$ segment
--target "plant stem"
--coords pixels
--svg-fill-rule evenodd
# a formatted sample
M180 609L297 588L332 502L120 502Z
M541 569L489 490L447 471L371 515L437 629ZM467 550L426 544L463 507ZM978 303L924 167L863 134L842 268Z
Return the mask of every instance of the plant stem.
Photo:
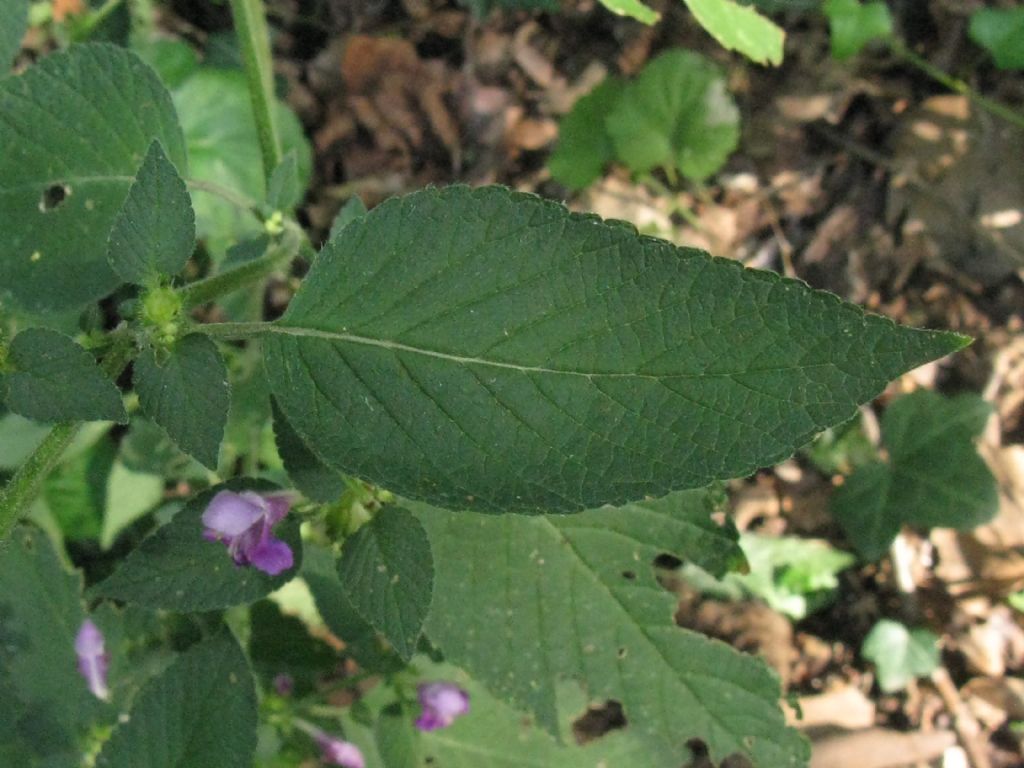
M891 39L887 41L891 51L898 56L927 75L940 84L954 92L966 96L980 107L1020 128L1024 129L1024 115L1001 103L979 93L964 81L949 74L932 64L924 58L905 46L903 42L896 39Z
M209 193L250 214L257 218L262 219L259 210L259 204L254 200L229 188L216 183L197 179L187 179L186 184L190 189Z
M301 242L301 233L296 227L288 229L280 240L269 243L263 256L216 275L188 284L177 290L186 309L206 303L245 287L264 278L278 269L284 267L295 257Z
M273 171L281 162L282 152L274 114L275 100L269 32L261 0L230 0L232 14L245 68L261 150L265 177L268 181Z
M216 338L227 340L237 340L255 338L268 333L273 324L269 322L225 322L223 323L209 323L197 325L191 330Z
M82 421L56 424L0 492L0 542L5 539L21 515L35 499L44 481L59 462L64 452L73 440L82 426ZM126 327L111 333L112 346L101 364L102 371L112 378L116 378L128 363L132 349L132 338Z

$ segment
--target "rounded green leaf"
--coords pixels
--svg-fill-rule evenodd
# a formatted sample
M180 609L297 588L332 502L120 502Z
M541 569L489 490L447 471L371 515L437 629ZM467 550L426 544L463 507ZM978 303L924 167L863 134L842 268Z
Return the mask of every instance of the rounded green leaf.
M1000 69L1024 69L1024 7L1019 6L1011 8L980 8L973 13L970 20L969 33L971 39L989 52Z
M677 171L687 178L701 180L715 173L725 162L739 143L739 111L727 90L724 77L717 66L699 54L680 49L664 53L649 63L638 77L625 89L607 118L606 125L619 159L637 174L661 168L671 175Z
M0 231L0 298L34 311L81 306L106 295L121 282L106 261L106 242L109 231L153 139L159 139L171 161L183 172L186 164L184 143L170 97L153 71L131 52L106 44L87 44L50 55L19 76L0 81Z
M937 636L925 629L910 630L899 622L883 619L876 624L865 638L860 653L876 665L879 687L885 692L892 692L904 689L911 680L928 675L939 666L940 658Z
M0 77L4 76L10 68L12 62L20 47L21 41L28 26L29 0L0 0Z
M434 565L429 541L421 523L406 510L398 507L385 507L373 519L345 541L339 566L339 576L354 607L373 626L384 635L403 659L409 659L415 651L431 601L434 575Z
M23 416L45 422L65 422L83 420L104 420L127 422L127 416L120 392L114 382L103 373L90 353L62 333L42 328L30 328L18 334L11 343L8 360L14 370L6 376L7 393L6 404L10 410Z
M604 124L605 116L613 109L625 85L619 78L609 77L592 91L577 101L572 110L562 121L559 127L559 142L549 161L549 168L554 178L571 189L582 189L598 178L606 165L614 159L614 146Z
M873 40L892 36L893 24L888 8L884 2L870 2L862 4L857 0L826 0L823 9L830 22L831 48L833 57L838 60L846 59L858 53L865 45Z
M560 205L500 188L450 187L392 199L350 224L324 248L283 318L269 326L262 342L270 387L283 413L307 446L329 465L407 496L447 506L495 511L576 511L743 475L787 457L822 429L843 422L898 374L963 346L963 336L902 328L801 283L636 234L631 228L568 212Z
M238 479L214 487L195 496L166 524L153 533L125 558L111 576L91 589L93 594L138 604L150 610L207 611L253 602L275 590L290 580L301 566L302 550L298 519L292 513L274 528L274 535L286 542L294 555L293 567L274 577L251 566L236 566L223 543L204 539L202 515L212 498L221 490L275 491L270 484L260 481Z

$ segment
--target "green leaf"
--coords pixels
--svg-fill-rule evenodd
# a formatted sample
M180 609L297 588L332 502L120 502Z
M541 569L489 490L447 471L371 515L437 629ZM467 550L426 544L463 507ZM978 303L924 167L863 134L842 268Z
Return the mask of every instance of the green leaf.
M128 420L119 389L100 369L92 355L69 338L55 331L39 328L30 328L18 334L11 343L8 360L15 370L6 376L8 390L6 404L10 410L23 416L45 422L65 422L83 420L108 420L123 423Z
M385 507L373 519L345 541L339 566L339 576L353 605L366 620L384 635L403 659L408 660L415 651L431 602L434 574L434 567L429 540L420 522L407 511L398 507Z
M989 52L1000 69L1024 69L1024 7L1019 6L1011 8L979 8L970 17L969 36L977 44Z
M175 89L191 76L199 67L199 58L192 46L182 40L176 39L157 38L147 41L137 41L133 43L133 50L154 69L168 88Z
M109 237L107 256L110 266L124 281L146 286L157 285L161 279L175 275L183 269L195 246L195 222L188 190L158 141L153 141L114 223Z
M0 471L8 471L16 469L23 463L50 431L50 427L12 413L3 413L0 417Z
M214 183L258 202L266 198L266 190L257 134L246 79L242 71L202 68L174 92L174 99L186 138L193 178ZM209 250L219 259L233 242L262 234L262 225L252 216L219 197L197 189L193 197L198 237L205 240ZM310 180L312 163L310 148L298 119L288 107L278 101L276 116L284 153L295 151L300 188L304 189Z
M287 421L276 402L272 401L274 429L278 451L289 478L296 488L311 500L329 504L338 500L347 487L342 475L326 465L312 453Z
M992 518L998 508L998 488L992 473L975 448L974 439L980 434L992 408L977 395L968 394L947 398L931 391L922 390L896 400L882 417L882 440L889 453L889 463L873 463L859 469L832 495L831 508L853 544L866 560L877 559L888 547L903 523L925 528L946 527L968 530Z
M893 32L893 22L885 2L870 2L862 4L857 0L826 0L823 9L830 22L832 56L839 61L857 54L871 40L889 38Z
M4 76L9 71L12 62L20 48L21 42L28 27L29 0L0 0L0 77Z
M683 50L671 50L652 60L622 94L607 118L606 125L620 160L636 173L644 173L661 167L672 179L677 170L688 178L700 181L713 174L724 164L739 142L739 112L726 87L725 79L718 67L699 54Z
M720 528L710 519L711 499L707 491L692 491L622 508L602 508L571 516L530 517L452 512L417 504L411 507L428 531L436 562L435 593L425 633L450 661L462 667L500 697L532 712L542 726L556 733L558 721L555 680L570 677L582 682L591 701L617 700L642 739L663 756L652 768L675 768L686 761L685 744L691 739L704 740L715 763L734 752L749 756L757 766L804 765L808 746L796 732L786 728L778 705L779 683L763 662L674 625L675 598L656 581L653 560L664 552L719 573L738 556L733 528Z
M251 672L237 643L225 629L211 638L203 641L183 653L162 673L143 688L128 718L120 724L96 760L97 768L251 768L256 744L257 702Z
M183 171L186 167L184 142L169 95L153 71L132 53L111 45L90 43L48 56L19 76L0 81L0 198L0 295L17 305L39 311L82 306L111 292L121 281L106 262L106 238L152 140L159 139L174 164Z
M44 481L41 498L58 523L64 536L71 540L96 539L100 537L106 500L106 491L116 455L116 448L112 440L101 434L98 440L79 451L65 456L62 465Z
M269 384L284 415L306 444L329 465L410 498L492 511L567 512L705 485L716 478L737 477L786 458L823 428L845 421L898 374L963 346L961 336L902 328L800 283L638 235L628 227L569 212L560 205L498 187L450 187L391 199L350 225L322 251L284 316L269 327L262 343Z
M860 653L876 665L879 687L886 693L903 690L911 680L928 675L937 668L939 661L938 637L928 630L922 629L909 630L901 623L883 618L876 624L865 638Z
M859 412L848 422L823 432L809 445L802 452L819 471L828 475L851 473L855 468L877 459L878 453L862 427L863 417Z
M269 688L277 674L287 673L293 678L298 695L303 695L311 691L319 677L329 672L338 665L340 658L336 651L320 639L313 637L300 619L282 613L276 604L268 600L262 600L251 607L250 612L251 635L249 639L250 658L253 666Z
M579 99L559 126L559 142L549 161L549 167L552 175L557 181L574 190L585 188L600 176L604 168L615 156L612 140L605 127L605 118L613 109L625 85L623 81L610 76L588 94Z
M201 334L191 334L179 340L168 350L166 359L161 359L160 352L150 348L140 356L134 366L134 383L142 409L152 420L165 429L178 446L208 467L216 470L219 451L228 417L230 393L226 368L214 341Z
M639 0L600 0L601 4L610 11L618 15L630 17L648 25L654 25L660 18L661 14L655 11Z
M353 195L344 204L336 215L331 227L328 240L333 240L341 231L346 226L353 221L364 216L368 212L365 203L357 195Z
M305 549L302 576L309 587L319 612L330 631L345 642L345 652L353 657L364 669L380 673L395 672L403 667L402 663L390 648L386 648L380 641L375 630L360 614L352 604L348 587L341 583L335 558L329 550L309 544Z
M301 565L302 550L298 520L291 514L274 529L275 536L284 540L293 552L295 564L292 568L276 576L271 576L251 566L235 566L224 543L204 540L201 516L216 493L224 489L265 491L274 490L270 484L259 481L238 479L214 487L197 495L168 523L155 531L124 559L111 576L91 589L91 594L136 603L150 610L207 611L253 602L275 590L291 579Z
M302 201L304 190L299 181L297 156L295 150L290 150L283 158L280 164L274 170L268 183L267 204L272 211L284 211L292 209Z
M100 534L100 544L103 549L109 549L120 532L155 508L163 498L164 481L162 476L154 474L134 471L125 466L121 461L114 461L107 480L102 528Z
M400 704L395 704L383 709L375 726L375 733L377 749L386 768L418 768L422 765L420 737L413 725L415 715ZM441 765L449 765L448 761L441 761Z
M559 8L557 0L459 0L460 4L467 8L478 18L483 18L495 8L499 8L512 11L517 10L536 10L557 11Z
M65 571L46 536L33 528L17 526L9 539L0 544L0 679L1 701L11 708L6 717L0 717L0 734L6 724L24 740L26 751L53 760L46 765L77 765L78 741L101 711L101 703L90 694L84 678L78 673L73 641L85 617L80 600L80 578Z
M701 26L726 49L737 51L752 60L761 64L769 63L778 66L782 62L785 33L781 28L763 16L754 8L728 0L683 0Z

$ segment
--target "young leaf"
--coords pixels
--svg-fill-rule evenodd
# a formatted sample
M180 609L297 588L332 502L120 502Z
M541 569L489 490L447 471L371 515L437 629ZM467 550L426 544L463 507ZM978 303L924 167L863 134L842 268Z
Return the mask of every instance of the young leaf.
M820 430L844 421L899 373L962 347L963 336L902 328L800 283L638 235L628 227L569 212L558 204L499 188L450 187L391 199L350 225L322 251L284 316L269 327L262 345L270 387L289 423L327 464L405 496L457 507L496 511L571 512L739 476L787 457Z
M236 641L226 629L186 650L162 673L143 688L129 716L116 729L96 760L96 768L250 768L256 744L257 702L252 676L244 656Z
M333 240L341 231L346 226L353 221L363 216L367 213L367 209L361 198L357 195L353 195L345 203L337 213L331 227L328 240Z
M8 297L19 306L39 311L82 306L111 292L121 281L106 261L106 238L152 140L159 139L173 164L184 172L186 165L184 142L169 95L153 71L128 50L104 44L87 44L49 55L23 74L0 81L0 231L0 298Z
M421 750L420 737L413 725L415 715L407 708L398 703L383 709L375 725L376 746L386 768L420 768L424 763L421 758ZM436 760L425 764L431 766ZM447 760L439 764L448 765Z
M873 40L890 37L893 30L892 18L885 3L878 1L861 4L858 0L826 0L823 9L830 22L832 56L839 61L857 54L865 45Z
M977 44L989 52L1000 69L1024 69L1024 7L1019 6L1011 8L980 8L971 15L969 30L969 36Z
M274 170L268 183L267 202L268 207L274 211L285 211L295 207L302 200L303 190L299 179L297 155L295 150L290 150L283 158L280 164Z
M672 49L649 63L635 80L625 89L607 118L606 125L614 143L617 156L635 173L644 173L660 166L671 176L678 170L689 179L702 180L716 172L725 162L739 142L739 112L726 87L725 79L717 66L697 53Z
M244 72L203 67L172 94L187 142L193 178L213 182L256 201L263 201L267 192L262 169L258 139L246 80ZM249 213L215 195L197 190L193 197L198 237L204 240L215 258L220 259L230 244L262 233L262 228ZM284 153L295 151L299 188L304 189L309 181L312 165L310 148L297 117L285 104L277 102L276 116Z
M30 753L51 759L46 765L77 765L78 742L100 711L100 703L90 692L83 677L78 673L74 648L75 637L85 617L80 600L81 579L65 571L45 534L28 527L18 527L0 547L0 677L3 701L13 710L0 720L10 722ZM32 762L17 765L37 765Z
M277 448L289 478L297 489L310 499L326 504L337 501L345 490L346 486L343 476L335 470L327 466L309 449L287 421L276 402L272 400L273 422Z
M391 649L385 648L374 629L360 614L352 604L349 594L349 588L341 583L334 557L329 550L311 545L305 550L302 576L314 597L318 610L328 628L345 642L345 650L364 669L379 673L396 672L404 666L402 662Z
M189 194L184 182L158 142L154 140L115 220L109 237L107 256L110 266L124 281L146 286L157 284L161 278L175 275L183 269L195 246L195 222Z
M5 76L10 68L13 60L20 48L20 44L28 26L29 0L0 0L0 77Z
M549 161L549 166L552 176L558 181L573 190L585 188L600 176L605 166L614 159L614 146L605 126L605 118L613 109L625 85L622 81L614 77L609 77L588 94L579 99L559 126L559 142Z
M731 753L744 754L758 766L804 765L808 746L796 732L787 728L778 706L779 682L762 662L674 625L675 599L656 582L653 560L664 552L719 573L738 555L734 530L719 527L709 519L711 504L707 491L693 491L620 509L602 508L571 516L532 517L483 515L448 511L416 504L411 507L428 532L436 561L435 594L425 633L450 661L462 667L499 696L533 712L540 724L555 733L558 724L555 680L562 677L579 679L593 701L613 699L621 703L627 721L642 724L642 738L668 757L651 768L675 768L686 761L684 744L692 738L705 742L715 763Z
M274 535L285 541L293 553L294 566L274 577L250 565L235 565L224 543L205 539L202 515L216 493L222 490L251 490L262 492L274 490L269 484L258 481L240 479L216 486L195 496L171 521L155 531L124 559L112 575L92 588L91 594L138 604L150 610L207 611L253 602L275 590L291 579L301 565L302 549L298 522L294 515L288 515L274 530Z
M6 376L7 392L6 404L10 410L23 416L45 422L65 422L83 420L108 420L123 423L128 420L119 389L100 369L92 355L69 338L55 331L41 328L30 328L18 334L11 343L8 360L14 370Z
M226 368L214 341L200 334L189 334L172 345L166 360L161 360L154 349L146 350L137 360L134 367L134 383L142 410L166 431L179 447L213 470L217 467L219 450L228 417L230 393Z
M777 66L782 63L785 32L781 28L762 15L754 8L728 0L683 0L701 26L725 48L739 52L748 58L761 64L770 63Z
M896 400L882 417L882 440L889 453L889 463L872 463L860 468L832 495L831 509L864 559L876 559L888 548L901 525L970 529L990 519L998 509L998 489L994 477L974 446L974 440L981 432L990 413L990 406L978 396L969 394L946 398L934 392L922 390Z
M630 17L648 25L654 25L660 18L660 14L639 0L600 0L601 4L605 6L608 10L618 15Z
M339 576L353 605L365 619L381 632L404 660L408 660L415 651L430 606L434 575L434 566L429 541L421 523L407 511L398 507L385 507L373 519L345 541L339 566Z
M937 637L930 631L923 629L910 630L901 623L883 618L872 629L863 642L861 654L876 665L879 687L886 693L902 690L913 679L928 675L938 666L940 660Z

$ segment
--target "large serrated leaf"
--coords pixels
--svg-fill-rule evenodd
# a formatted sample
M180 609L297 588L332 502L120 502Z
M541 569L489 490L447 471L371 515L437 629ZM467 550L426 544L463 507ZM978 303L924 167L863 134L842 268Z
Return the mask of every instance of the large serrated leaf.
M36 310L77 307L106 295L121 282L106 261L106 237L153 139L159 139L171 160L183 173L186 166L184 141L169 95L153 71L134 54L110 45L89 43L47 57L21 75L0 81L0 230L0 295L25 308Z
M66 572L46 536L33 528L19 527L0 546L0 682L1 698L10 711L6 713L0 706L0 733L7 726L23 740L26 751L39 756L47 756L55 762L45 764L60 765L60 754L69 766L78 752L78 742L100 710L100 703L90 693L85 680L78 672L74 648L74 639L85 617L80 600L81 583L78 577Z
M353 605L366 620L384 635L403 659L408 660L416 650L423 623L429 610L433 588L434 566L429 540L420 522L406 510L398 507L387 507L345 541L339 566L339 576Z
M123 280L145 286L152 286L177 273L184 267L195 246L195 222L188 191L184 182L158 142L154 141L151 145L114 223L108 242L108 261L111 267Z
M30 328L18 334L11 343L8 360L14 370L6 376L6 405L12 411L26 417L45 422L66 422L82 420L105 420L127 422L127 414L118 388L101 370L92 355L67 336L44 328Z
M259 481L240 479L217 486L195 496L171 521L155 531L124 559L111 576L91 589L91 594L136 603L151 610L206 611L253 602L275 590L291 579L301 565L302 550L298 521L290 514L274 530L274 535L288 543L294 557L293 567L273 577L253 567L234 565L224 543L203 539L202 515L214 495L223 489L265 491L274 490L270 484Z
M709 520L710 502L706 491L692 491L622 509L604 508L564 517L491 516L446 511L419 504L412 507L429 534L437 563L434 602L426 627L427 634L451 662L463 667L496 694L532 711L542 725L555 732L558 722L555 680L564 676L579 679L593 702L614 699L622 704L626 719L668 759L651 767L675 768L685 761L687 740L703 740L715 762L735 752L749 756L759 768L804 765L807 755L806 743L786 726L778 705L779 683L764 663L673 624L675 601L656 581L653 560L662 552L704 564L721 573L722 562L707 562L708 557L728 557L735 549L734 530L719 528Z
M225 629L216 635L192 647L143 688L129 716L117 728L96 760L97 768L250 768L256 744L257 702L251 673L241 649Z
M786 458L821 430L844 421L900 373L963 346L963 336L902 328L798 282L635 234L630 228L571 213L560 205L498 187L453 187L394 198L347 226L321 253L284 317L268 327L263 346L270 387L287 419L310 448L337 469L431 503L496 511L565 512L703 485L715 479L739 476Z
M134 364L134 382L143 411L167 432L175 443L206 466L215 469L218 463L219 450L227 422L230 402L230 389L225 364L214 342L202 334L191 334L179 340L167 351L166 359L160 359L153 349L145 351Z

